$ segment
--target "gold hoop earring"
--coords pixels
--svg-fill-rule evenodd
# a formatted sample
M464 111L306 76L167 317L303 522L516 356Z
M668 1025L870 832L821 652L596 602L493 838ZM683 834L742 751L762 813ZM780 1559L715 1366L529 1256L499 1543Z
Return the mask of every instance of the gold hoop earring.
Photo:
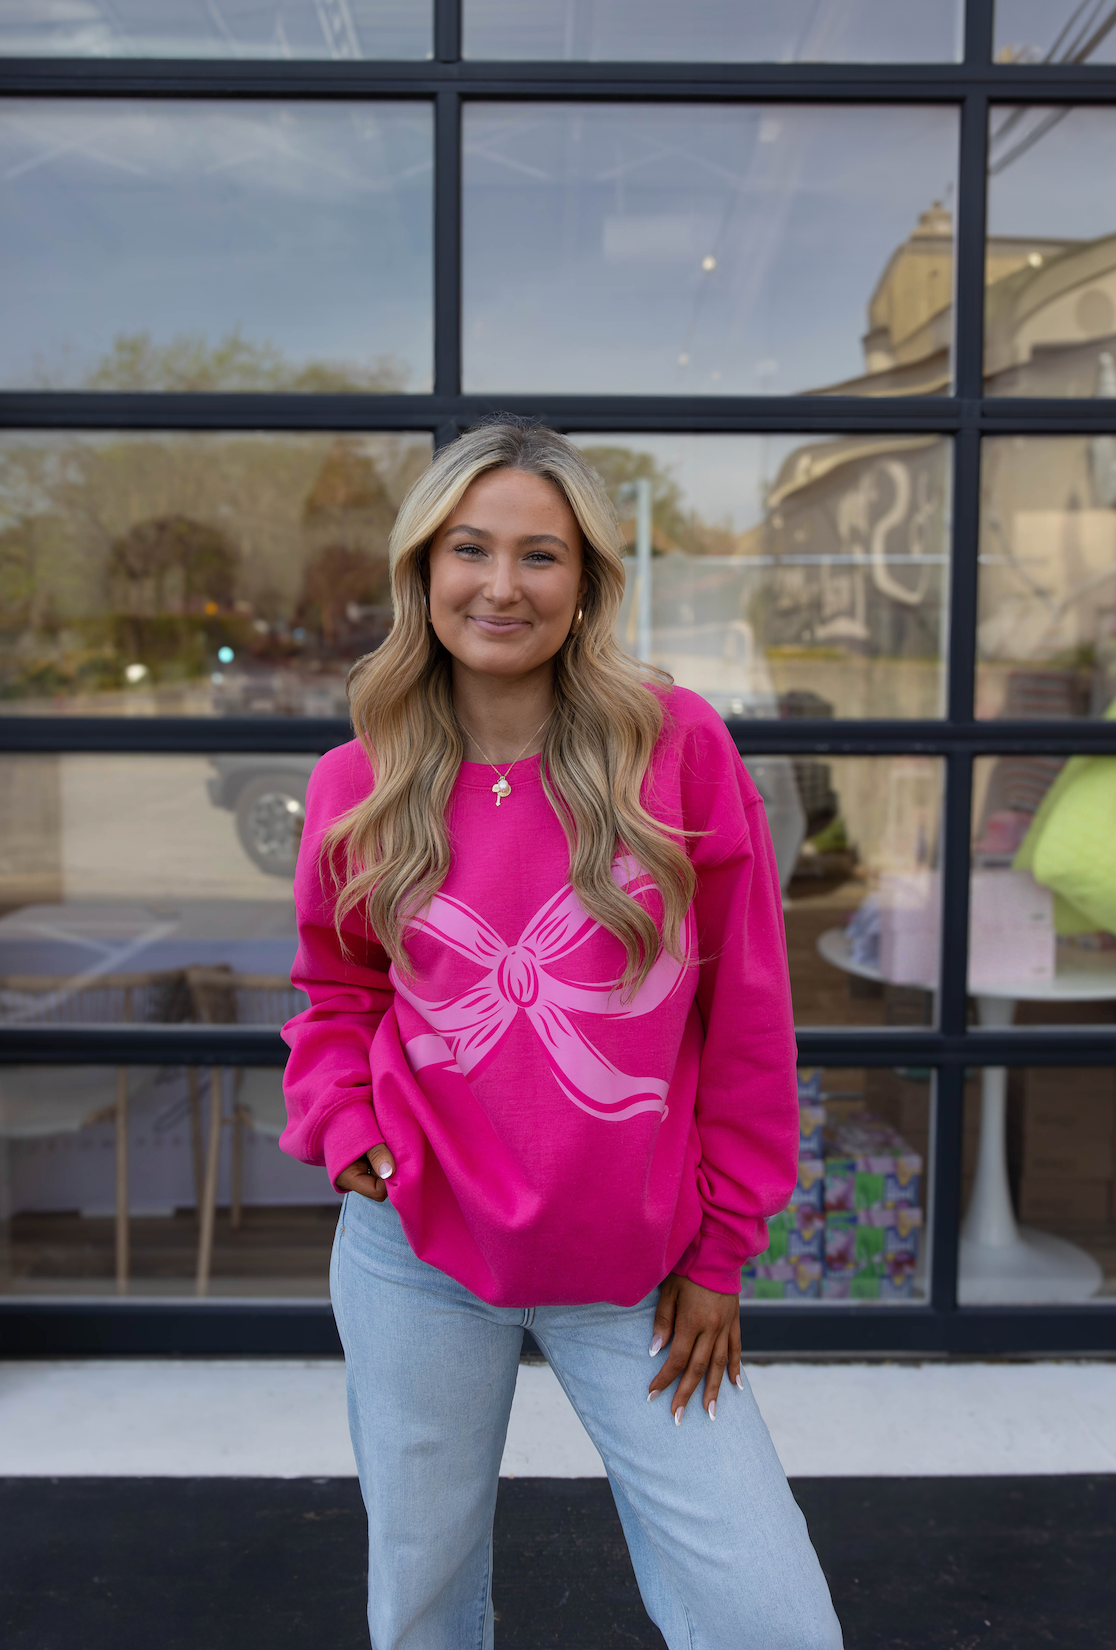
M579 604L570 633L571 637L575 636L580 633L583 625L584 616L582 607Z

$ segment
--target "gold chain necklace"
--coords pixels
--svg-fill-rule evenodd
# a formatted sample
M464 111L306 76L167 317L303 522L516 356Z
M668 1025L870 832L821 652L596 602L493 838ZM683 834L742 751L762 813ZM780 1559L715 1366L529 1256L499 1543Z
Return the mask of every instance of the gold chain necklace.
M495 794L497 809L502 800L510 796L512 791L507 775L515 764L553 716L553 708L525 743L517 755L507 767L504 773L500 773L498 766L493 763L469 729L465 729L468 737L482 755L487 763L497 775L497 782L490 787Z

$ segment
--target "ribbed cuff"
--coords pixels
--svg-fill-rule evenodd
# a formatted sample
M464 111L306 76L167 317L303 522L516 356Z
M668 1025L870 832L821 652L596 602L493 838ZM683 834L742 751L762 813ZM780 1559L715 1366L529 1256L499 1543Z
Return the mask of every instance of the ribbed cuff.
M372 1147L382 1142L383 1137L368 1093L357 1097L332 1112L323 1126L321 1140L325 1163L330 1180L336 1190L342 1190L337 1185L337 1177L355 1162Z
M739 1294L742 1269L745 1262L740 1253L740 1239L732 1243L718 1232L701 1232L673 1270L701 1286L717 1293ZM767 1245L766 1224L757 1220L755 1238L759 1246L749 1251L753 1253L763 1252Z

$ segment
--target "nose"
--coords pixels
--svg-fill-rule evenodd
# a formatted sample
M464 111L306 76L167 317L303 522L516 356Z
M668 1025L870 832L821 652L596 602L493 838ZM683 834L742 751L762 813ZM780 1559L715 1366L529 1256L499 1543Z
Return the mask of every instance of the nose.
M518 600L520 594L517 561L514 556L497 553L491 560L485 595L496 605L507 606Z

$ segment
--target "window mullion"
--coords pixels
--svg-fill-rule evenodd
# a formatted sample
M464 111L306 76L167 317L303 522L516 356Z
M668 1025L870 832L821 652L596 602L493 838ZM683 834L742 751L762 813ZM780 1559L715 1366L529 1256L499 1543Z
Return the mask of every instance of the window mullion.
M992 61L994 37L994 0L965 0L964 60L967 67L977 70L987 70Z
M957 1270L961 1209L962 1127L965 1068L957 1065L939 1067L935 1074L935 1097L931 1163L933 1168L929 1189L932 1210L930 1268L930 1305L939 1312L951 1312L957 1308Z
M461 56L461 10L462 0L434 0L434 58L437 63L457 63Z
M434 276L434 389L438 397L457 397L460 393L461 299L461 98L454 89L440 90L435 97Z

